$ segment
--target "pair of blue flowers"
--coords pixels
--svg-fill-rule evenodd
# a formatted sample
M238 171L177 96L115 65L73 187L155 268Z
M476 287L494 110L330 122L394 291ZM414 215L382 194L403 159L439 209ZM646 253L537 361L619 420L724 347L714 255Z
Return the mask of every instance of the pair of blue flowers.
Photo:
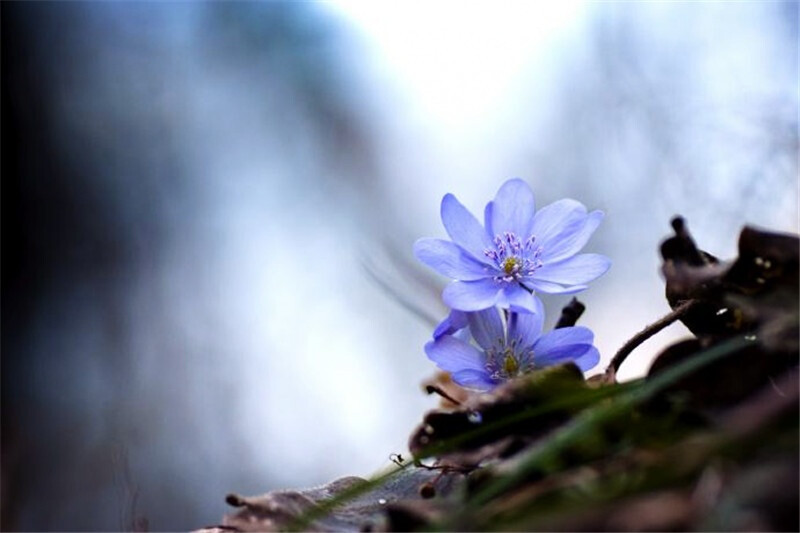
M442 298L452 311L435 329L432 340L424 346L427 356L442 369L451 373L453 380L460 385L479 390L488 390L531 369L572 361L585 372L599 362L599 353L593 345L593 333L586 327L565 327L543 334L544 308L536 293L569 294L586 289L588 283L605 273L610 266L610 259L598 254L579 253L602 221L603 213L599 211L588 212L581 203L570 199L560 200L535 212L533 192L524 180L513 179L504 183L484 210L484 226L451 194L444 195L441 206L441 218L451 240L424 238L414 244L414 253L421 262L453 280L443 291Z

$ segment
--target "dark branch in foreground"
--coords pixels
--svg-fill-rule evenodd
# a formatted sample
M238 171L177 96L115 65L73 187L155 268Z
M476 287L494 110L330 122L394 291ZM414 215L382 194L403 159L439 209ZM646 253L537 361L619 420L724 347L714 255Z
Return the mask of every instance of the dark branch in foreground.
M575 298L573 297L571 301L562 309L562 313L558 321L555 326L555 329L574 326L580 317L586 309L585 305Z
M611 361L605 372L607 376L610 374L615 375L624 361L630 353L642 343L663 329L682 317L692 308L696 301L694 300L686 300L669 313L657 321L647 326L624 344L614 356Z
M454 398L446 392L439 386L430 384L425 387L426 392L429 394L435 393L456 405L461 405L461 402Z

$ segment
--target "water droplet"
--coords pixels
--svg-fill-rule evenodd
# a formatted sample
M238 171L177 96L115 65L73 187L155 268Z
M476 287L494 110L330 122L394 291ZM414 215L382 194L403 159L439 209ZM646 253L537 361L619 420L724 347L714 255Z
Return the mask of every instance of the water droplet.
M420 443L424 445L429 443L430 441L430 439L426 436L421 436L419 439Z
M763 284L767 281L763 278L759 277L754 281L759 284Z
M757 338L755 334L748 334L750 335L745 335L745 340L751 341L755 341Z
M716 312L716 315L719 316L729 311L728 310L727 308L722 308Z
M470 411L467 415L467 420L472 423L474 424L478 424L482 422L482 416L480 412L474 411Z
M387 502L387 500L383 498L380 498L378 501L379 504L381 505L385 505Z
M424 426L424 432L430 435L434 433L434 427L429 424L428 424Z

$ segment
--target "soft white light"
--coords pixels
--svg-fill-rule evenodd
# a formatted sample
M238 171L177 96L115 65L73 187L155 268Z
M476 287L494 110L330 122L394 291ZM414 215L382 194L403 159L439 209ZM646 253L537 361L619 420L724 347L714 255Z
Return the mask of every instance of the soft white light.
M515 84L549 39L574 24L583 7L582 3L573 1L537 3L532 2L476 3L447 1L422 4L337 0L332 4L361 30L376 48L385 76L399 84L409 98L420 106L418 110L429 125L464 131L492 120L502 111L516 102L511 97Z

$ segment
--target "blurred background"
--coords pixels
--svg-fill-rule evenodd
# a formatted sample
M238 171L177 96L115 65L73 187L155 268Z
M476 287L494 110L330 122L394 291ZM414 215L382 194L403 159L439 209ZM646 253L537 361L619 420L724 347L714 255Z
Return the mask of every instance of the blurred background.
M440 197L450 191L477 214L505 179L521 176L533 186L539 206L570 196L608 215L586 250L611 256L613 269L578 297L589 307L580 322L594 329L604 365L629 336L667 312L657 250L677 212L685 216L700 247L724 259L735 255L738 230L747 223L783 231L798 230L798 6L797 2L533 3L391 3L337 1L244 3L2 2L2 530L184 530L220 522L226 492L248 494L320 484L344 475L367 476L389 464L389 454L405 451L407 437L426 409L437 405L418 385L435 371L421 349L444 310L438 296L445 281L415 264L410 247L418 236L445 236L438 217ZM658 350L687 331L676 325L641 346L621 369L622 380L642 376ZM549 324L569 297L548 297Z

